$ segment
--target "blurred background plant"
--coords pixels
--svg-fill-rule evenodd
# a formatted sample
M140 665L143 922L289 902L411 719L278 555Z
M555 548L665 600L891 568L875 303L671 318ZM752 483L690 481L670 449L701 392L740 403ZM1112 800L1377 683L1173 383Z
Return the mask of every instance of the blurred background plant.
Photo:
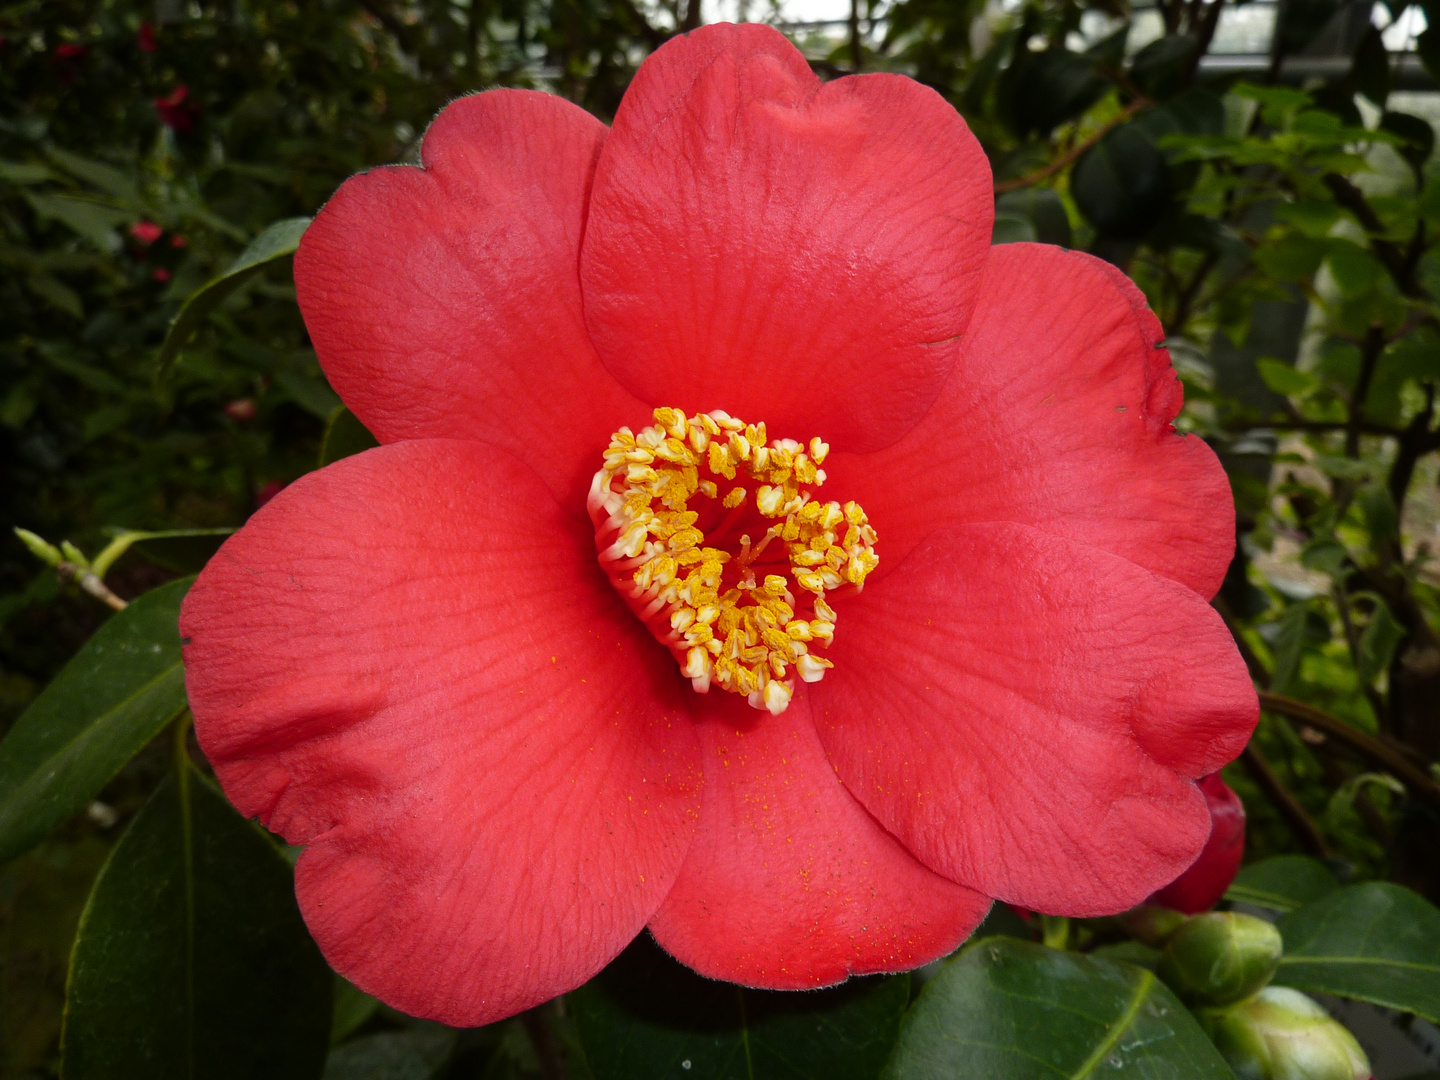
M934 87L963 113L989 153L996 179L996 243L1035 240L1081 248L1117 264L1143 288L1162 322L1188 397L1180 427L1214 446L1232 478L1238 515L1238 553L1216 604L1232 627L1267 708L1251 748L1225 773L1249 812L1247 861L1297 853L1319 858L1340 881L1392 880L1440 901L1440 417L1440 181L1432 160L1439 109L1440 31L1426 28L1437 7L1400 0L1152 0L806 0L812 6L742 0L33 0L0 4L0 492L5 522L75 546L39 563L18 539L0 542L0 733L10 726L109 613L81 573L118 530L210 530L212 535L131 539L91 575L126 600L196 568L222 535L295 477L367 441L326 383L309 347L279 246L195 304L161 356L171 319L273 222L310 216L349 173L380 163L415 160L424 125L449 98L494 84L547 88L609 120L638 62L673 33L724 17L779 23L825 79L855 71L903 71ZM129 762L81 815L0 868L0 1077L52 1075L68 959L81 908L105 854L168 770L164 737ZM493 1033L469 1049L437 1048L437 1060L501 1060L543 1072L565 1053L559 1042Z

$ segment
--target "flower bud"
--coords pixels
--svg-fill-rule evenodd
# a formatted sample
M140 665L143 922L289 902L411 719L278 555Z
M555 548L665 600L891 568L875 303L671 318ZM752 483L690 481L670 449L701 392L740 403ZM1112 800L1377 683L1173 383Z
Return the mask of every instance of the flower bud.
M1146 904L1120 915L1120 919L1127 932L1146 945L1159 947L1189 919L1174 909Z
M1194 1004L1216 1006L1229 1004L1250 996L1267 985L1278 965L1283 949L1281 934L1273 925L1261 919L1244 914L1213 912L1191 918L1167 939L1158 973L1183 1001Z
M1212 821L1211 834L1195 863L1179 877L1152 897L1152 902L1189 914L1209 910L1219 901L1238 871L1244 848L1245 814L1241 800L1222 780L1218 772L1202 778L1197 785L1207 801Z
M1303 993L1284 987L1267 987L1252 999L1223 1010L1203 1011L1197 1017L1240 1080L1371 1080L1369 1060L1351 1033Z

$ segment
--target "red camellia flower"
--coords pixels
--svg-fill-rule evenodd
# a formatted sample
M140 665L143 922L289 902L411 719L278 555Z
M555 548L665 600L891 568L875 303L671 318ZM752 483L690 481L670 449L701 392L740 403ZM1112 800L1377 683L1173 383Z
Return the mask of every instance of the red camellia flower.
M180 619L199 742L233 804L305 849L295 869L300 910L331 964L361 987L407 1012L466 1026L501 1018L584 983L647 925L664 949L703 975L759 987L802 988L917 966L956 948L996 898L1041 911L1085 916L1129 909L1192 863L1211 830L1196 781L1239 753L1257 717L1256 698L1226 628L1208 605L1233 550L1232 499L1212 451L1172 430L1182 393L1143 297L1119 271L1089 256L1034 244L991 248L992 179L981 149L957 113L929 88L888 73L819 82L799 53L771 28L715 25L669 41L641 66L610 129L559 97L501 89L452 103L426 133L420 167L380 168L347 181L308 229L294 262L300 305L328 379L382 445L295 481L230 538L190 591Z
M1198 786L1208 803L1212 824L1210 836L1196 861L1174 881L1151 897L1152 901L1189 915L1207 911L1218 903L1237 874L1243 857L1246 819L1243 804L1237 794L1225 784L1218 772L1200 779Z

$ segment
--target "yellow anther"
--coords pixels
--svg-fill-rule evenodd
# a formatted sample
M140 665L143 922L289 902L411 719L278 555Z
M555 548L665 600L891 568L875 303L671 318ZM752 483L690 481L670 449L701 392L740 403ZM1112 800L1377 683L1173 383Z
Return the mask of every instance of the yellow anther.
M790 704L796 679L818 681L831 663L808 652L833 640L836 614L823 597L837 588L859 589L878 563L875 532L857 503L820 502L810 492L824 484L828 445L816 437L806 445L791 439L769 440L764 423L748 424L720 410L689 416L676 408L655 409L655 425L637 433L621 427L611 438L588 498L600 557L621 595L676 657L682 671L699 693L718 683L722 690L746 695L751 705L778 713ZM748 488L734 482L742 468L755 489L754 510L746 508Z

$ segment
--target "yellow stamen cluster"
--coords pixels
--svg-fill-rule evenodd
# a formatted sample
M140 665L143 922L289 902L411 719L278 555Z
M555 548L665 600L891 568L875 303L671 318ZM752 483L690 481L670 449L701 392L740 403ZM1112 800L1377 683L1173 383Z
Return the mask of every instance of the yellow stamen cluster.
M809 652L813 644L829 645L835 630L835 614L824 594L844 587L858 591L878 562L875 533L858 504L814 501L807 488L822 486L828 445L815 437L807 447L791 439L768 440L764 423L748 425L720 410L688 417L678 409L655 409L655 425L635 433L625 426L613 435L590 491L589 509L596 528L601 561L628 602L673 651L697 692L707 692L712 682L777 715L787 707L793 693L793 669L806 682L818 681L832 663ZM737 553L708 545L690 502L698 496L719 502L723 533L731 520L773 520L754 544L748 532L740 536ZM788 574L770 573L758 580L753 565L772 541L779 541L788 555ZM791 583L803 596L798 605Z

